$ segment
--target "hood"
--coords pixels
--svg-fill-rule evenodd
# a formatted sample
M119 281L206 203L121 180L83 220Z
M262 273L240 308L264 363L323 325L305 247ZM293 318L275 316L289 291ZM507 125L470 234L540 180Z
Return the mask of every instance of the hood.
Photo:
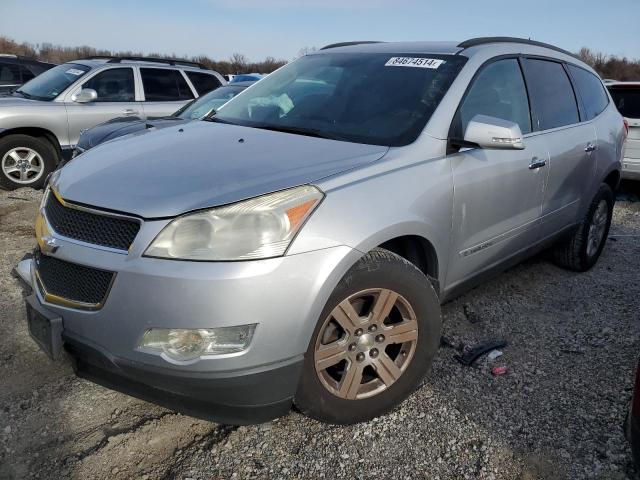
M62 197L70 201L150 218L175 216L193 210L231 203L274 191L312 182L379 159L388 151L388 147L335 141L299 135L203 121L196 121L184 124L111 141L72 160L54 177L53 184Z
M119 117L91 128L81 134L77 146L85 151L102 143L125 135L153 128L163 128L178 125L185 122L183 119L150 119L146 121L136 117Z
M19 96L15 96L11 95L5 96L0 96L0 111L5 107L12 107L24 106L29 107L35 105L47 105L55 103L51 101L45 101L33 99L29 99Z

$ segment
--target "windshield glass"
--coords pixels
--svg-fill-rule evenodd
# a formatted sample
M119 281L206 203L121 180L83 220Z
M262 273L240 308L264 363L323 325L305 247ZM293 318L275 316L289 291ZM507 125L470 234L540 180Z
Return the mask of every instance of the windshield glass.
M390 146L408 145L417 138L466 60L463 56L422 55L406 58L391 54L367 53L336 53L309 54L265 77L246 93L225 104L214 117L216 121L317 136L353 142Z
M183 119L200 119L212 111L219 108L232 98L242 91L245 87L222 86L208 93L189 103L176 112L174 115Z
M17 92L17 94L22 94L28 98L40 100L52 100L56 97L77 80L87 73L91 69L84 65L70 63L66 63L55 67L46 71L23 85Z
M624 117L636 119L640 119L640 86L635 87L618 87L616 88L612 87L609 89L615 104L619 111Z

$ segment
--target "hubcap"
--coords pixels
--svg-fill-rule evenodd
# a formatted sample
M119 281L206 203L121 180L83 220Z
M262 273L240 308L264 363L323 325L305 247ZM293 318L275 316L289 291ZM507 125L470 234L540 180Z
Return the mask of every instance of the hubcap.
M44 164L42 158L35 150L25 147L17 147L10 150L3 156L1 165L3 174L15 183L22 184L27 184L35 182L43 175L44 169Z
M315 346L314 356L315 370L322 384L333 394L344 399L359 399L373 396L383 391L396 382L408 367L414 356L418 337L418 324L416 316L410 304L399 294L387 289L368 289L350 296L334 308L321 327Z
M609 213L608 205L605 200L601 200L598 205L593 215L589 228L587 243L587 255L591 257L596 254L603 240L606 229Z

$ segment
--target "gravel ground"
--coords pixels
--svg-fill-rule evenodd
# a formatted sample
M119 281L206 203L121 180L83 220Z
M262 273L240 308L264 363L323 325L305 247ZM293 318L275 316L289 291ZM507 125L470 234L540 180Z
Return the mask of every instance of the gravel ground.
M597 267L582 275L563 271L539 255L444 306L444 334L449 343L441 348L428 381L394 412L367 423L346 427L326 426L294 412L269 424L236 428L193 419L74 378L68 359L54 364L39 351L27 334L22 290L9 271L33 244L32 223L41 193L22 190L0 194L0 478L50 478L107 479L323 478L536 479L617 479L638 478L620 428L631 393L632 377L640 346L640 202L618 202L609 242ZM492 363L484 359L475 367L464 367L453 359L457 347L491 339L506 339L505 354ZM507 374L495 378L491 375L491 366L506 366Z

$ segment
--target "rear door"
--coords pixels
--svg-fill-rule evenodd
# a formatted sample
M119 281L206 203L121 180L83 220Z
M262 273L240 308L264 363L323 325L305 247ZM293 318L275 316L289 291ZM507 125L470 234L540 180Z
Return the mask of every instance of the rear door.
M629 125L629 131L625 146L625 152L623 162L623 177L626 177L640 180L640 84L619 84L608 87L615 104L621 114L626 118Z
M582 203L586 198L595 175L597 166L594 153L597 148L597 143L595 127L591 122L581 122L577 97L564 64L550 59L528 58L523 61L524 71L531 102L534 135L542 139L549 150L548 182L546 187L541 216L541 232L543 236L549 236L576 222Z
M144 95L144 102L143 106L145 114L147 118L160 117L168 116L173 114L189 101L195 98L194 94L180 70L168 68L153 68L141 67L140 72Z
M94 89L98 96L95 101L87 103L79 103L71 101L65 102L68 114L69 134L69 141L71 145L75 145L82 130L89 128L117 117L130 116L141 117L143 113L141 102L136 101L134 71L133 67L119 67L103 70L88 79L75 89L73 93L79 92L83 88Z
M520 65L517 58L504 58L485 65L475 77L456 114L451 131L451 138L462 138L468 123L477 113L515 122L523 131L525 148L521 150L507 150L472 148L463 148L450 156L454 182L454 207L453 220L454 244L449 265L447 284L454 285L461 283L478 273L500 263L536 242L539 236L538 227L547 172L548 154L545 139L535 135L531 136L531 121L529 103ZM535 167L533 161L542 166Z

